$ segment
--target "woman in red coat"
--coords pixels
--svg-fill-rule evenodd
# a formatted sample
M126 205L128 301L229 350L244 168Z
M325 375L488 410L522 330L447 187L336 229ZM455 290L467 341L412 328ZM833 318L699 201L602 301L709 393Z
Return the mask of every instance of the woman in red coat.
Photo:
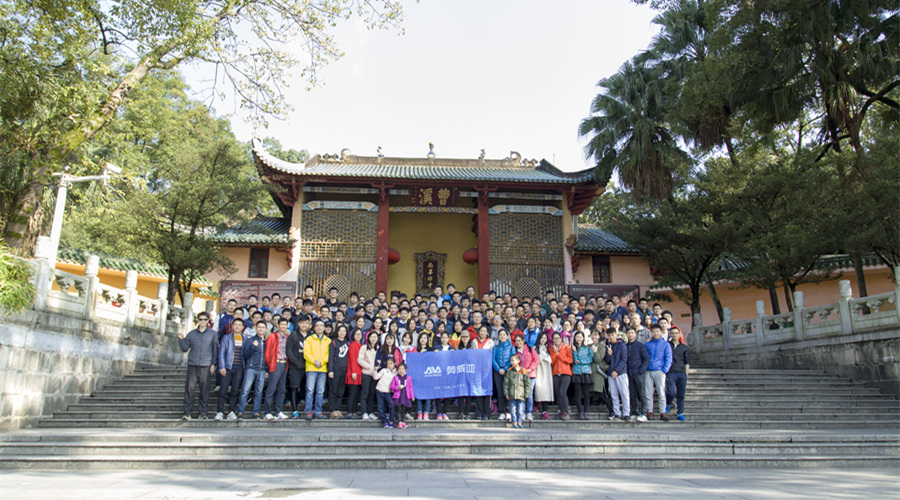
M348 418L355 419L361 418L360 414L356 411L360 393L362 377L362 369L358 362L358 354L363 342L363 332L359 329L354 329L353 336L349 345L348 360L348 366L345 383L349 389L348 406Z

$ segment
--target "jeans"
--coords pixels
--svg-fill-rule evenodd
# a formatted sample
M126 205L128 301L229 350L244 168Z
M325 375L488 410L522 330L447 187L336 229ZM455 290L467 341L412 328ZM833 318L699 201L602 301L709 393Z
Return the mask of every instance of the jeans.
M242 389L242 385L244 371L242 366L233 366L232 369L226 370L226 374L222 378L217 403L217 412L224 412L226 404L226 399L228 399L228 406L230 411L234 412L238 405L238 400Z
M378 410L381 418L382 424L392 424L394 420L394 408L392 398L392 393L376 392Z
M571 379L571 375L553 375L554 393L560 412L568 414L569 412L569 402L567 394Z
M327 373L323 372L306 371L306 387L305 410L307 412L313 411L317 414L321 414ZM313 400L315 401L314 410L313 409Z
M665 393L665 374L660 370L649 371L649 370L645 372L644 385L644 393L647 404L645 409L647 413L653 413L653 392L655 384L658 397L659 407L660 412L664 411L666 402Z
M286 376L287 365L283 362L278 362L274 370L269 372L268 383L265 398L265 410L268 414L274 403L274 414L280 413L283 409L286 389Z
M210 389L210 366L189 366L187 370L187 376L185 388L185 393L183 405L183 415L191 415L195 394L199 390L199 412L200 416L207 416L208 410L208 404Z
M511 417L511 422L515 424L521 424L523 420L523 416L525 408L525 400L509 400Z
M255 385L254 399L253 404L253 414L259 414L263 396L263 390L265 383L265 370L258 370L248 369L244 372L243 385L238 406L238 414L244 414L248 396L252 387Z
M425 400L417 399L416 402L417 409L417 413L426 414L430 413L432 400Z
M534 400L533 396L535 387L535 378L530 378L530 384L529 395L525 401L526 407L526 414L532 414L533 412Z
M670 372L667 376L667 403L671 405L671 399L675 398L677 406L677 414L683 414L684 410L684 405L687 377L686 372Z
M616 379L609 378L609 385L612 398L613 412L615 416L622 417L627 417L630 413L629 380L628 375L623 373L617 375ZM621 409L620 407L621 400Z

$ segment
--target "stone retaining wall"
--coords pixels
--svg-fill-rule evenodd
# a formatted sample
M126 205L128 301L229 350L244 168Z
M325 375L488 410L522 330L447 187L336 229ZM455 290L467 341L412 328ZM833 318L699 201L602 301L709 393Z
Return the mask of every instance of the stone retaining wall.
M887 330L838 336L773 345L748 347L716 352L702 352L694 356L700 362L728 368L765 369L816 369L864 382L867 386L878 387L883 393L895 396L900 395L900 329L895 328Z
M0 429L12 429L32 426L41 416L51 416L55 411L62 410L80 397L91 394L117 378L133 373L136 364L184 365L187 357L181 352L174 332L163 335L156 330L137 327L125 327L120 323L96 319L91 321L65 314L30 310L21 315L0 319Z

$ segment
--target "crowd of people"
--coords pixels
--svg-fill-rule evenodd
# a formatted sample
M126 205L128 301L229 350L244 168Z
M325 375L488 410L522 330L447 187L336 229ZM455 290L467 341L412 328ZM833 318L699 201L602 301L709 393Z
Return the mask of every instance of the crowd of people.
M524 421L552 419L551 404L558 419L570 420L570 403L573 398L578 420L590 420L590 407L602 404L600 418L645 422L654 417L654 394L659 420L669 420L670 405L676 405L676 420L684 420L684 400L690 361L684 334L673 322L673 315L643 298L620 303L619 297L553 296L520 298L488 291L479 298L471 285L461 293L451 283L445 291L437 286L430 295L393 295L388 299L382 291L370 299L351 293L347 301L339 300L337 288L329 289L327 297L316 297L312 286L307 286L300 297L250 296L245 305L230 299L214 321L206 311L196 315L197 328L178 337L181 350L188 353L183 420L190 420L195 399L199 399L199 419L207 419L211 383L215 381L218 393L214 420L264 419L268 420L337 418L380 420L383 427L407 428L407 420L449 420L452 407L458 420L489 420L495 412L499 419L520 428ZM494 395L423 400L415 398L414 381L407 371L406 359L409 353L465 349L491 349Z

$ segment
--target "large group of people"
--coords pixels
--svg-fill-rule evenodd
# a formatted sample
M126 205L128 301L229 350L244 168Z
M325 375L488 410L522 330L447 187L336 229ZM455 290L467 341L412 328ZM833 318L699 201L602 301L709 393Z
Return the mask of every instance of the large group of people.
M206 311L197 314L197 328L178 337L181 350L188 353L183 420L190 420L195 399L199 399L199 419L207 419L210 389L214 381L218 391L214 420L264 419L268 420L338 418L380 420L384 427L406 428L408 419L427 420L471 419L488 421L493 415L517 428L534 419L589 420L591 406L603 405L599 418L645 422L654 417L654 394L659 420L667 420L674 402L676 420L684 420L684 399L690 364L685 336L673 322L673 315L645 299L620 301L619 297L556 296L548 290L544 297L521 298L488 292L479 297L471 286L460 292L451 283L445 292L440 286L428 294L363 297L353 292L346 301L339 300L336 287L320 298L309 285L300 296L250 296L245 305L229 299L215 321ZM415 398L415 381L407 371L406 358L411 353L484 348L492 352L493 396L461 395L455 398L424 400ZM571 415L570 400L574 399L577 416Z

